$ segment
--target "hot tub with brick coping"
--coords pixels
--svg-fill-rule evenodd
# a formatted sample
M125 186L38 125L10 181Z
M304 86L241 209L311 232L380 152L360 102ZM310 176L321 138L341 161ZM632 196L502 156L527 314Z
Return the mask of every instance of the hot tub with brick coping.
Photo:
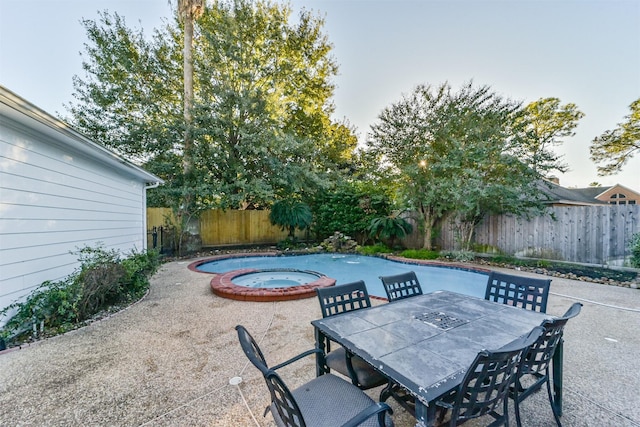
M315 288L326 287L335 285L336 280L315 272L286 269L261 270L257 269L239 269L216 275L210 283L213 293L221 297L237 300L265 302L272 301L281 301L307 298L316 296ZM306 276L311 280L307 283L300 283ZM240 283L244 284L233 283L235 278Z

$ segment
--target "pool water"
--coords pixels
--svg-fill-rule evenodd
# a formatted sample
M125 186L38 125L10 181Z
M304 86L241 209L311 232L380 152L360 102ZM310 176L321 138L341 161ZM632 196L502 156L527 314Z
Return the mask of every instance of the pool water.
M319 274L314 274L301 271L270 271L264 270L241 275L235 277L231 280L235 285L256 288L279 288L284 287L297 286L313 282L319 279Z
M361 255L343 254L310 254L290 256L255 256L231 258L207 262L197 266L197 270L212 273L224 273L229 271L248 268L255 269L287 269L308 270L324 274L329 277L336 279L336 285L352 282L359 280L364 280L370 295L387 298L379 277L404 273L414 270L425 294L437 290L447 290L478 297L484 297L487 275L482 273L453 268L420 265L387 260L382 258Z

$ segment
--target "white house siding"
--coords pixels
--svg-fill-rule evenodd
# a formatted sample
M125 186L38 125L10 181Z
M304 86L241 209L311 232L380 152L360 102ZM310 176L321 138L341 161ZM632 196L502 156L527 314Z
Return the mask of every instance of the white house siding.
M63 135L59 139L54 131L42 130L41 126L30 127L28 123L20 123L0 114L0 309L23 298L46 280L59 280L70 274L78 265L77 250L83 247L101 245L107 249L115 249L123 253L133 250L144 250L146 246L146 195L145 186L155 178L151 174L146 179L139 169L130 174L126 168L132 166L118 158L121 163L114 162L115 155L105 155L104 150L85 140L80 147Z

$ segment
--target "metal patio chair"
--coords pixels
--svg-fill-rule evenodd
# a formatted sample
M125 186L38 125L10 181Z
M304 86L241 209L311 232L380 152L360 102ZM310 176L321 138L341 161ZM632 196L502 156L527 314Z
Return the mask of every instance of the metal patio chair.
M581 310L582 304L575 302L562 317L544 321L541 326L544 328L544 332L530 348L525 356L517 378L512 391L512 397L515 403L515 412L517 425L521 426L519 406L521 402L540 389L545 382L546 384L548 396L557 426L562 427L554 400L551 388L550 367L553 357L563 339L563 334L564 328L568 320L578 315ZM534 377L535 382L527 387L523 387L522 378L529 375Z
M471 419L490 414L495 420L489 426L509 425L509 417L508 406L510 387L517 375L519 366L523 356L531 345L540 337L544 330L540 325L524 336L497 350L484 350L478 353L465 375L460 385L441 400L437 401L436 405L443 409L440 413L439 422L443 421L447 410L451 410L451 418L448 423L449 427L457 426ZM502 415L496 411L502 405Z
M492 301L515 306L539 312L546 313L549 292L551 279L541 279L519 276L496 272L492 272L489 276L484 299Z
M423 294L421 286L414 271L409 271L411 272L388 276L379 276L382 282L389 302L390 302Z
M386 403L377 403L356 386L332 374L324 374L293 390L289 389L275 370L323 350L317 349L307 351L273 367L269 368L262 352L250 333L241 325L237 325L236 329L240 343L245 354L254 366L260 370L265 380L271 396L271 404L266 409L264 415L270 410L277 426L286 427L340 426L345 427L363 426L368 427L392 427L393 423L389 415L393 412Z
M364 281L358 281L341 285L316 289L317 294L323 318L341 314L351 311L371 307L370 299ZM357 356L351 354L341 347L331 351L331 342L327 341L327 353L325 357L325 363L327 367L341 374L351 378L353 384L362 389L368 389L387 383L387 378L378 372L369 364Z
M423 294L421 286L414 271L410 272L386 276L380 276L389 303L399 300L416 296ZM415 405L413 397L409 394L405 392L403 388L394 382L390 382L381 392L380 397L380 401L386 401L389 397L393 397L401 406L411 414L415 415Z

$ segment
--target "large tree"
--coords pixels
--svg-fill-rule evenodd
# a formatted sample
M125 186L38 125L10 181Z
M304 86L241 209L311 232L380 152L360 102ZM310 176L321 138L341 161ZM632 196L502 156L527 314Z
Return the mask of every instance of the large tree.
M531 161L531 167L543 175L553 171L566 172L568 166L562 162L560 156L552 150L563 143L563 138L575 136L574 130L577 126L579 121L584 115L575 104L571 103L562 105L559 98L542 98L525 106L521 124L527 137L522 140L524 142L523 149L528 152L528 157Z
M591 159L595 162L599 164L597 168L600 176L615 174L620 171L627 161L632 158L634 154L640 150L640 98L630 104L630 114L624 117L626 120L618 125L615 130L608 130L593 140L590 149Z
M193 103L190 108L183 94L184 45L183 28L178 17L148 38L140 31L130 29L118 14L102 13L99 21L84 20L89 37L84 63L86 78L74 78L76 103L70 107L71 121L81 130L100 142L139 162L168 181L155 204L175 203L184 199L184 191L194 192L194 202L206 207L261 208L290 193L302 193L324 185L327 173L344 167L357 143L348 125L331 121L333 86L331 80L337 72L337 67L330 55L331 46L322 31L323 20L304 10L293 25L290 21L290 8L267 1L231 0L212 3L193 24ZM185 187L185 170L193 175Z
M431 248L431 228L446 215L455 214L457 223L462 225L460 237L466 247L469 243L473 226L488 213L506 213L523 214L542 208L536 182L539 176L532 166L533 160L524 148L523 132L514 130L524 114L519 104L502 98L486 86L475 87L470 82L455 93L447 83L436 87L421 85L400 101L383 110L372 130L367 149L376 154L381 168L401 183L399 187L408 205L421 213L425 230L424 248Z

